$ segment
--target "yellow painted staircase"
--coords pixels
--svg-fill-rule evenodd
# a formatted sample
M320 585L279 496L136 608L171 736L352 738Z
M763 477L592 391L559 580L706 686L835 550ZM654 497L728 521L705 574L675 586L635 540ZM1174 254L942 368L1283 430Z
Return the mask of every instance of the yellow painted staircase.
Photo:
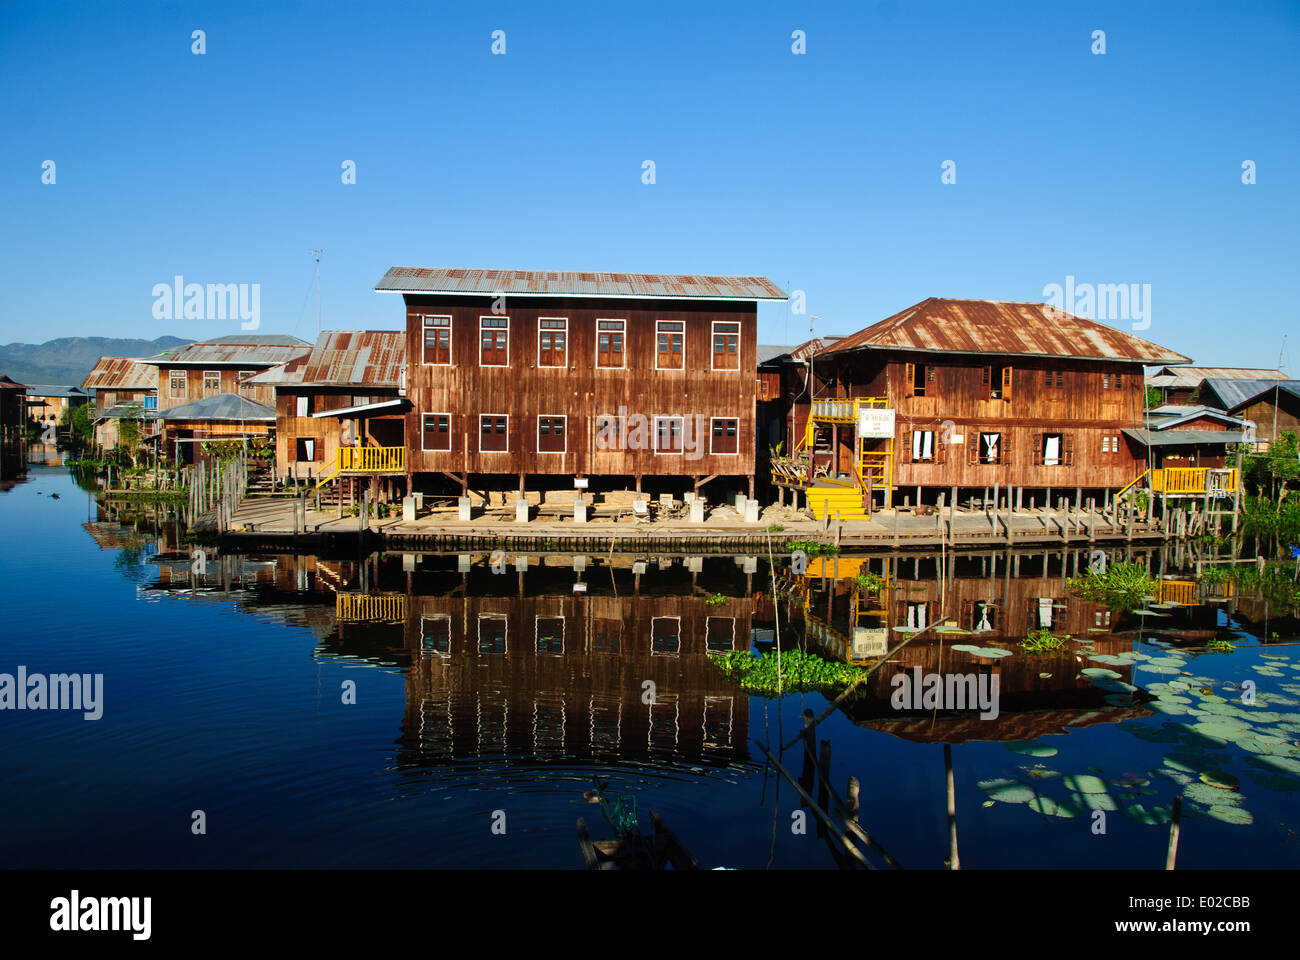
M806 491L808 503L818 520L825 520L828 514L833 518L838 510L841 519L865 519L867 515L863 505L863 495L856 485L823 479L818 481Z

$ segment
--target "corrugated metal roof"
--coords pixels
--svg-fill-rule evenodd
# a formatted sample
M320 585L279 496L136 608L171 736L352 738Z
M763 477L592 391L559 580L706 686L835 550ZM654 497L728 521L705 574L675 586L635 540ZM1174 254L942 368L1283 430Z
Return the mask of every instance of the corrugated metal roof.
M275 411L271 407L234 394L219 394L159 411L159 417L164 420L179 421L275 421Z
M1203 367L1187 366L1162 369L1156 376L1161 377L1169 376L1173 378L1169 384L1157 384L1154 377L1148 378L1153 386L1161 385L1194 388L1207 379L1266 380L1285 380L1289 378L1282 370L1264 369Z
M1214 445L1245 442L1246 438L1244 431L1185 430L1152 431L1134 428L1123 428L1122 432L1140 444L1152 446L1186 445L1190 444L1205 445Z
M139 358L100 357L95 366L80 385L83 390L105 389L156 389L158 373L157 369L144 363Z
M1229 410L1258 398L1262 394L1270 392L1276 388L1296 396L1300 397L1300 380L1256 379L1252 380L1211 378L1202 382L1202 390L1208 392L1210 396L1202 395L1201 400L1209 400L1216 396L1221 400L1224 409Z
M77 398L89 396L79 388L72 385L38 384L26 386L26 392L27 396L44 397L58 397Z
M295 337L223 337L213 341L189 344L174 351L163 352L140 362L153 366L231 366L266 367L309 354L312 345ZM249 342L263 339L277 341L273 343Z
M334 386L347 385L397 388L403 385L403 369L406 358L406 331L354 330L322 332L307 361L300 382L304 385Z
M271 367L266 370L240 381L241 384L257 385L261 384L282 385L300 383L308 360L308 355L302 355L291 360Z
M1157 430L1166 430L1182 423L1204 418L1209 418L1230 425L1245 426L1250 421L1228 415L1223 410L1202 405L1193 406L1177 405L1167 405L1146 411L1147 424Z
M145 410L142 403L138 401L129 401L116 404L98 414L95 420L100 421L123 418L149 420L158 419L157 410Z
M25 390L27 385L19 383L6 375L0 375L0 388L15 390Z
M398 266L390 268L374 289L381 292L487 295L730 300L786 300L788 295L768 279L756 276L678 275L563 271L532 271L485 269L422 268Z
M1115 328L1055 309L1046 304L930 298L843 339L820 353L826 355L856 349L898 349L931 352L1039 356L1086 359L1106 359L1147 364L1187 361L1186 357Z

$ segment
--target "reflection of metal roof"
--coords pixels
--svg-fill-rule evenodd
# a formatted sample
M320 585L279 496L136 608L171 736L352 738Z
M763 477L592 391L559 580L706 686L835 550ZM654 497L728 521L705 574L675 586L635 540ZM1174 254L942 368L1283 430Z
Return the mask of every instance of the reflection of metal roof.
M1031 741L1047 735L1065 733L1069 729L1077 729L1151 716L1150 711L1140 707L1116 706L1090 709L1059 709L1002 714L995 719L982 720L978 713L883 719L858 720L857 725L882 731L904 740L931 743L961 743L981 741Z
M1244 431L1221 430L1161 430L1153 431L1135 428L1124 428L1122 432L1140 444L1152 446L1191 445L1216 445L1247 442Z
M234 394L219 394L159 411L160 419L172 421L188 420L193 421L275 421L275 411L271 407Z
M925 352L1039 356L1151 363L1188 361L1186 357L1115 328L1038 303L1028 303L930 298L843 339L823 350L820 356L856 349L893 349Z
M94 367L81 384L82 390L107 389L156 389L158 373L156 369L135 358L109 357L100 357Z
M300 381L303 385L399 387L403 385L403 369L406 358L406 331L350 330L323 332L308 357Z
M1183 367L1161 369L1156 376L1147 379L1154 386L1174 386L1182 388L1195 388L1205 379L1271 380L1287 380L1287 375L1280 370L1241 368L1224 368L1187 366ZM1166 378L1171 378L1169 383L1156 383L1157 378L1162 381Z
M766 278L753 276L676 275L595 272L391 267L375 288L379 292L485 295L727 300L786 300L786 293Z
M140 362L154 366L228 366L265 367L284 362L310 352L311 344L294 337L275 335L258 336L246 335L231 335L213 340L190 344L172 351L165 351Z
M1300 397L1300 380L1275 380L1263 379L1243 380L1221 379L1206 379L1202 386L1203 393L1201 399L1208 400L1216 397L1221 401L1223 408L1229 410L1255 400L1265 393L1271 393L1276 390Z

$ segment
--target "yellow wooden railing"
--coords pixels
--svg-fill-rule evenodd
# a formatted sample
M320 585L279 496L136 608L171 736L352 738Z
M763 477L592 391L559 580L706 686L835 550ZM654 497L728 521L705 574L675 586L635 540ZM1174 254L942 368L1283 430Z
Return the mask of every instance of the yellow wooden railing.
M1150 471L1149 469L1144 471L1140 475L1117 492L1116 499L1117 499L1135 487L1145 478L1149 475Z
M1158 599L1159 603L1167 603L1172 602L1188 606L1201 604L1196 581L1172 580L1159 580Z
M861 408L886 409L889 401L882 397L813 399L804 435L788 458L780 458L772 460L772 480L776 483L808 487L815 480L817 471L812 468L812 454L815 448L816 431L819 424L834 424L857 425ZM888 499L893 485L894 438L887 438L885 450L866 450L863 438L858 437L853 469L858 488L866 491L869 477L873 489L885 491Z
M341 447L337 452L335 458L325 465L316 486L322 486L341 474L400 473L405 471L405 447Z
M1204 494L1207 489L1207 476L1211 485L1210 493L1230 494L1237 490L1238 478L1236 468L1180 468L1156 468L1151 471L1152 488L1154 492L1175 495L1185 495Z
M406 596L399 594L389 594L373 595L354 593L338 593L336 597L336 619L341 622L404 622L406 617Z

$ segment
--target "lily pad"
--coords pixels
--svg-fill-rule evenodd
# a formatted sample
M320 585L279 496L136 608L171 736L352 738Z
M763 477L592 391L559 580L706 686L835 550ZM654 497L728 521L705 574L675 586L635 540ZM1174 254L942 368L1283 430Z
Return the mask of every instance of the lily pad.
M1045 758L1055 756L1059 753L1059 748L1031 741L1015 741L1006 744L1006 748L1012 752L1028 756Z
M1033 799L1035 795L1034 791L1029 787L1012 780L1004 779L996 779L988 781L980 781L978 785L988 796L995 800L1013 804L1026 803Z

